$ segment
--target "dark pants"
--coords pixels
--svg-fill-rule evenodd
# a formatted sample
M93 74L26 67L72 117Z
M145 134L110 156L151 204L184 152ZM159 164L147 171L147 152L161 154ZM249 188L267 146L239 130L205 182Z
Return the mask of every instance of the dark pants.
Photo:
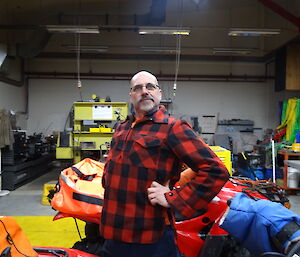
M174 231L170 226L166 226L166 229L160 240L152 244L146 244L128 243L112 240L105 240L103 247L103 254L101 254L101 257L180 257L180 255L174 240Z

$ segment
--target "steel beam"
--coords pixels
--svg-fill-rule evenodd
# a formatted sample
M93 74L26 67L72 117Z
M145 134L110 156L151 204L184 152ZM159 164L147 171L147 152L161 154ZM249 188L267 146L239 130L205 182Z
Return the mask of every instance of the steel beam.
M298 27L299 31L300 29L300 18L294 15L285 9L281 6L276 3L272 0L257 0L267 7L273 11L293 24Z

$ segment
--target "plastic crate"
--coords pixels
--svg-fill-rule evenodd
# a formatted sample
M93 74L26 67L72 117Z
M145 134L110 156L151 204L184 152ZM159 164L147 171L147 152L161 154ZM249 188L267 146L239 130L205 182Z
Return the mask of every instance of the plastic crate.
M265 179L268 180L268 179L272 180L273 176L273 168L266 168L265 171ZM283 179L283 168L276 167L275 172L275 178L278 179Z
M222 147L218 146L210 146L210 147L213 151L221 160L225 165L230 175L231 177L232 175L232 166L231 155L231 151L228 150Z
M255 179L261 180L265 179L264 172L265 174L265 168L263 167L255 167L257 168L253 168L251 172L251 170L250 168L246 169L247 170L240 168L238 168L239 173L244 176L250 178L252 180L257 180ZM255 177L254 175L255 173Z

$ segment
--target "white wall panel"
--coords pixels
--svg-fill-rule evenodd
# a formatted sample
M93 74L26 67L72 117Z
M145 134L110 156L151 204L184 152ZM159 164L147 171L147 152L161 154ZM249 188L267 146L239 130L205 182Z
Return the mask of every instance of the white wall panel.
M172 82L162 81L161 85L164 91L165 97L174 99L171 111L177 117L183 116L188 119L192 116L198 116L206 114L214 114L219 113L220 119L249 119L255 121L255 127L272 128L276 121L276 117L270 115L271 111L270 106L273 96L273 87L272 83L232 83L210 82L178 82L175 99L173 96L173 86ZM80 100L79 90L76 87L76 80L48 80L37 79L30 80L29 99L29 113L28 132L42 132L46 134L50 134L54 131L59 130L63 130L68 114L73 102ZM82 80L82 92L83 100L91 99L91 95L95 93L102 99L109 95L112 101L128 101L129 86L127 81L102 81Z
M22 129L26 129L27 125L27 124L26 120L27 116L24 112L26 111L26 95L25 88L23 87L17 87L0 82L0 109L12 110L16 112L17 118L17 126L18 126Z
M296 92L286 93L274 93L274 80L264 82L199 82L179 81L177 84L176 97L173 98L173 81L159 81L164 93L164 97L173 99L172 112L177 118L182 117L189 120L191 116L198 116L208 114L219 114L219 119L249 119L255 121L255 127L268 128L274 128L278 123L278 101L283 100L288 97L296 96ZM28 133L42 132L46 135L56 131L60 131L64 129L68 113L74 101L80 101L80 96L76 79L55 79L29 79L29 110ZM156 74L174 74L175 62L146 61L90 60L81 60L81 72L105 73L116 74L132 74L141 70L148 70ZM232 63L220 62L185 62L180 63L180 74L201 74L216 75L220 74L249 75L264 75L265 67L263 63L243 63L236 62ZM101 99L109 95L112 101L128 101L129 80L82 80L82 92L83 100L91 99L91 94L97 94ZM76 62L72 60L64 60L60 61L37 59L29 65L29 71L70 72L76 71Z
M29 133L37 132L41 132L47 135L52 133L52 131L59 131L63 130L70 110L74 101L81 101L79 89L77 87L77 80L47 80L39 79L37 80L30 80L29 95L29 114L28 129ZM97 81L93 80L82 80L82 87L81 91L83 100L86 101L91 99L92 94L96 94L101 98L105 98L106 96L110 96L112 101L120 102L121 101L128 101L128 94L129 86L126 81L105 81L101 80Z

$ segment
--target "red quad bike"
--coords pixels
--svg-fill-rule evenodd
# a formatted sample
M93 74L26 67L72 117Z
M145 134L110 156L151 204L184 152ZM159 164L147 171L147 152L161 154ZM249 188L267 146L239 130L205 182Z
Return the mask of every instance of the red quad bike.
M267 199L271 201L278 202L289 207L289 202L283 190L275 184L268 181L253 181L245 178L231 177L229 181L224 186L216 197L195 217L191 219L181 221L177 219L175 225L177 236L177 242L180 253L186 257L223 257L227 256L234 257L246 257L251 255L245 248L239 246L239 244L225 231L218 226L219 221L222 218L228 207L228 201L234 197L237 192L245 192L250 198L257 199Z
M238 177L231 177L218 194L206 207L201 210L192 219L180 220L176 218L175 226L177 237L177 243L181 256L188 257L247 257L252 255L246 249L242 247L225 231L218 226L220 220L228 208L228 203L238 192L243 192L253 199L266 199L275 202L279 202L287 207L290 204L283 190L275 184L266 180L254 181ZM102 247L104 240L99 234L99 224L100 212L97 219L88 219L84 216L77 215L73 213L62 213L61 211L53 218L56 219L66 217L73 217L86 221L85 231L86 236L83 240L76 242L71 249L64 248L46 247L34 248L40 257L94 257L98 256L102 257L106 257L102 251ZM0 257L10 257L9 249L5 249L2 253ZM83 195L83 199L91 199L95 198L88 195ZM101 201L93 201L101 209ZM79 199L78 193L73 192L72 195ZM71 202L76 200L74 199L64 199ZM61 187L58 192L63 191ZM67 178L68 184L71 181ZM61 184L61 175L59 183ZM90 178L89 174L86 178Z
M289 208L289 202L283 190L275 184L271 182L262 180L258 181L253 181L245 178L237 177L231 177L218 194L206 207L201 210L192 219L181 220L175 217L176 221L175 226L177 237L177 242L179 250L182 256L187 257L244 257L251 256L247 249L242 247L225 231L218 226L218 223L228 208L228 200L232 199L236 193L243 192L253 199L267 199L274 202L279 202ZM50 249L53 251L64 251L72 257L82 256L87 257L99 256L106 257L101 252L101 247L104 241L100 236L97 221L95 223L87 221L85 230L86 234L86 238L80 241L75 243L72 249ZM59 212L54 219L65 217L75 217L86 221L83 217ZM46 247L37 249L40 255L48 255ZM63 252L55 252L60 256Z

